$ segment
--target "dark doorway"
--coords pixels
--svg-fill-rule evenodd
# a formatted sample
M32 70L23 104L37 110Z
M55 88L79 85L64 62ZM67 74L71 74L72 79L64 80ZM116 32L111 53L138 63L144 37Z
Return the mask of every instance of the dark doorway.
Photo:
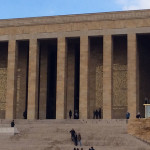
M17 72L17 83L16 100L16 115L16 119L23 119L21 118L27 119L27 112L28 96L28 75L29 59L29 41L17 41L18 49L18 55Z
M7 69L8 53L8 42L0 42L0 119L5 119L5 115L6 97L3 95L6 95L7 85L6 87L7 83Z
M74 90L74 114L78 113L78 116L74 116L75 119L79 119L79 81L80 67L80 45L78 40L75 46L75 77L74 81L75 79Z
M139 64L139 77L138 75L139 83L139 98L138 107L137 105L138 110L136 111L139 111L142 117L145 117L145 109L143 105L145 103L145 99L146 97L149 104L150 102L150 34L147 34L143 35L137 35L137 46L138 50Z
M56 85L57 67L57 39L50 39L48 40L40 40L40 78L40 84L39 89L40 87L39 104L39 119L55 119L56 117Z
M57 65L57 45L49 45L48 50L48 61L47 70L48 68L47 77L48 77L47 80L47 101L46 114L46 118L49 119L55 119L56 117L56 81Z
M78 38L68 38L67 41L67 88L66 90L67 92L66 96L67 118L69 117L68 114L68 113L71 109L73 113L74 114L74 118L78 119L79 117L79 83L80 65L80 39ZM75 115L76 113L77 115L76 117Z

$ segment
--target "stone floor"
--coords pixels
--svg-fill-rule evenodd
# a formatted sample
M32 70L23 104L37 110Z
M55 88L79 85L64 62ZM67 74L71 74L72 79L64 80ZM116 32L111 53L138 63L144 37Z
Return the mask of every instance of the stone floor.
M130 135L127 134L127 125L125 120L36 120L32 121L28 120L15 120L16 126L21 133L13 136L0 135L0 150L73 150L74 146L71 140L69 131L74 128L76 132L80 132L82 137L82 146L84 150L88 150L92 146L97 150L150 150L150 145L147 144ZM0 120L0 127L4 127L9 126L10 120Z

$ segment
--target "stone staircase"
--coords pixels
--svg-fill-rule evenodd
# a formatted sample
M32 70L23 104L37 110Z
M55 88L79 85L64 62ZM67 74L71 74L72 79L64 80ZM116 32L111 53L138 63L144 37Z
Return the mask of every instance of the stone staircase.
M5 135L0 135L0 150L71 150L75 147L71 140L69 131L74 128L77 133L80 132L82 137L82 144L83 150L88 150L92 146L97 150L113 150L111 149L118 150L150 150L150 145L147 144L139 140L132 136L127 134L127 127L126 120L112 120L15 120L16 126L21 133L13 136ZM0 127L6 127L10 126L11 120L0 120Z

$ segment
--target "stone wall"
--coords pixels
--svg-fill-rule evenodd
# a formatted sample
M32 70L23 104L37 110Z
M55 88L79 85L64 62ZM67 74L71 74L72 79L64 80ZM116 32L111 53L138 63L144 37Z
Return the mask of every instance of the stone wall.
M115 36L117 37L113 37L113 65L112 82L113 86L112 101L112 118L117 119L125 118L125 116L127 109L127 40L126 36Z
M7 82L7 62L8 48L8 44L7 42L5 43L0 43L0 118L4 119L5 118L6 102L6 98Z

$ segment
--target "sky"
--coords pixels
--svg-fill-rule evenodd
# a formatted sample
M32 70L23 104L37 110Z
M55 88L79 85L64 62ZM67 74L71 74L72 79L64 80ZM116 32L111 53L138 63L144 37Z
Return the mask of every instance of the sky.
M61 15L78 14L89 13L106 12L119 11L130 10L149 9L150 9L150 0L0 0L0 19L20 18L31 17L50 16Z

